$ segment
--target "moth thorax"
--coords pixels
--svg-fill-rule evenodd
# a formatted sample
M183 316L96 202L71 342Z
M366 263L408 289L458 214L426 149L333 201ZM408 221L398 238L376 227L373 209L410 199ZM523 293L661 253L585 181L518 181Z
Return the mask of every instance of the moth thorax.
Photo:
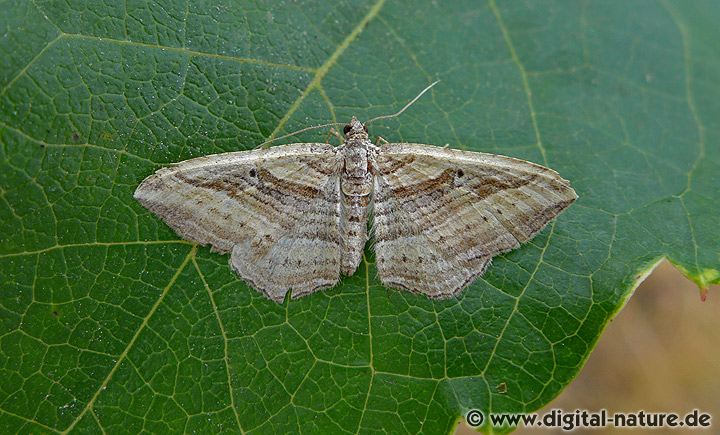
M348 143L344 150L344 173L351 178L364 179L369 172L368 150L363 144L355 141Z

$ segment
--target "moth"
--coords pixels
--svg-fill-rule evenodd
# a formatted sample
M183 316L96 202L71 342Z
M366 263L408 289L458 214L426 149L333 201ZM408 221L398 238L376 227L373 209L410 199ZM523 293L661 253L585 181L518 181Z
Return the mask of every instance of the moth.
M230 255L230 266L244 281L276 302L282 302L289 290L293 299L337 285L341 275L353 276L362 258L364 247L372 233L377 273L383 285L422 294L434 299L453 297L484 273L493 256L512 250L531 238L578 197L568 182L549 168L515 158L412 143L388 143L376 146L369 140L367 127L354 117L344 128L345 143L337 147L324 143L300 143L195 158L159 170L140 184L133 197L164 221L183 238ZM367 229L372 216L372 232Z

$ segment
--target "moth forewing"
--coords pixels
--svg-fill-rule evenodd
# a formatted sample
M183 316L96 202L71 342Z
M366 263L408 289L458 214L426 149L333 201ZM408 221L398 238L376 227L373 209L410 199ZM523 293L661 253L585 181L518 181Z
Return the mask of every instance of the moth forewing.
M381 148L377 159L378 171L375 196L376 217L382 215L375 223L375 246L376 262L380 278L386 285L399 287L435 298L454 296L484 272L492 257L515 248L530 238L577 198L574 189L554 171L536 164L503 156L448 149L420 144L389 144Z
M343 246L339 233L340 219L338 209L340 201L339 166L335 148L326 144L302 143L248 151L221 154L189 160L151 175L136 189L135 196L143 205L161 218L182 237L222 252L231 252L230 265L244 280L273 300L280 302L291 287L296 297L336 285L340 274L340 258Z

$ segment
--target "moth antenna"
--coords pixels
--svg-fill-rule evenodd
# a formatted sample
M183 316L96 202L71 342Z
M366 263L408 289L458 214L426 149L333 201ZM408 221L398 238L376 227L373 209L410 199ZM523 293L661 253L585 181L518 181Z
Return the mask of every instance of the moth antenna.
M413 104L424 94L429 90L435 85L441 81L437 80L425 88L415 97L396 113L388 115L384 115L376 117L364 123L366 125L371 123L377 120L391 118L399 116L401 114Z
M308 131L321 128L334 126L341 125L345 124L336 122L334 123L330 123L319 125L312 126L301 129L281 136L266 140L266 141L256 146L256 148L262 147L263 145L282 139L302 133Z

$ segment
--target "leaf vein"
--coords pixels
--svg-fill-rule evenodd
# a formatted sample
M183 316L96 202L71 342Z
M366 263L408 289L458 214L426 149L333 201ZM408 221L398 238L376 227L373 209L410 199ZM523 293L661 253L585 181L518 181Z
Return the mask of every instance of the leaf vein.
M159 297L150 309L148 313L122 353L119 356L116 362L87 404L83 410L76 418L63 432L65 434L70 432L82 419L87 412L92 410L95 402L119 368L138 338L148 325L150 319L154 314L168 293L170 289L175 283L182 272L193 257L197 249L197 245L193 245L188 253L161 293Z
M496 19L511 56L518 69L521 79L523 89L526 95L529 112L536 140L536 144L541 154L544 165L548 165L547 157L538 126L536 112L534 106L531 88L529 87L528 75L524 66L520 60L517 54L508 30L503 20L500 12L496 4L495 0L488 0L490 8Z
M67 39L73 39L112 43L111 44L139 47L179 53L187 55L191 57L203 57L235 62L243 64L252 64L274 68L313 73L317 70L311 67L296 65L278 63L260 59L204 52L180 47L165 46L157 44L153 44L134 41L111 38L91 36L82 34L68 33L63 33L61 36Z
M230 403L235 419L237 425L240 432L244 434L245 432L240 422L240 419L235 402L234 397L231 375L230 374L230 363L228 353L228 337L219 313L218 307L208 283L197 262L194 252L191 261L203 284L210 300L217 322L223 338L224 350L224 364L226 369L226 373L228 385L228 390L230 398Z
M45 52L53 46L62 38L62 34L60 34L50 41L28 62L26 66L19 71L2 89L0 92L0 97L4 96L8 89L10 89L15 82L26 74L29 68L43 56Z
M275 129L267 139L273 139L277 135L300 106L304 100L314 89L319 88L320 84L331 68L336 64L338 59L359 35L370 21L377 16L384 4L386 0L378 0L370 9L365 16L339 45L326 61L315 71L315 75L308 85L298 98L293 102L288 110L278 123Z

